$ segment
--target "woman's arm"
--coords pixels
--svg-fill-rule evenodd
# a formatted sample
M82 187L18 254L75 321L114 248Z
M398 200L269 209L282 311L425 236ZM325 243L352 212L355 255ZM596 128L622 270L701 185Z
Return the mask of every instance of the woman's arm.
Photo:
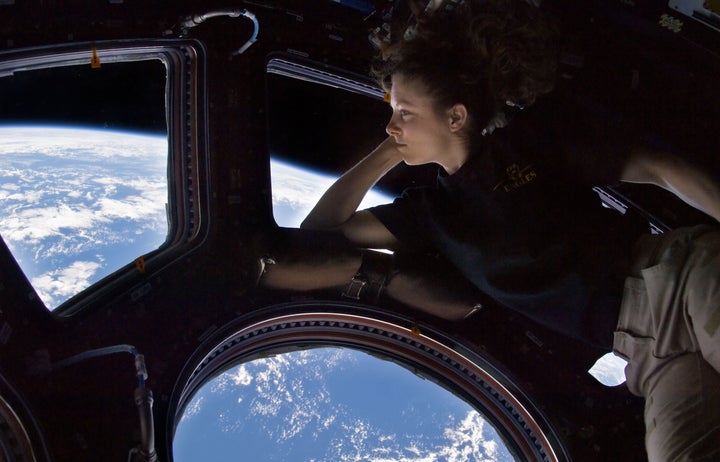
M357 208L366 194L379 179L402 160L401 154L397 150L393 137L389 137L373 151L340 178L328 189L302 223L300 227L304 229L327 230L339 230L349 239L353 242L364 246L392 246L396 241L390 232L369 212L357 212Z
M622 171L620 180L625 182L654 184L671 192L690 205L720 221L720 183L708 173L676 156L668 153L644 147L640 147L633 150Z
M391 278L384 288L385 295L406 305L447 320L461 320L479 309L480 295L476 287L448 263L429 257L406 259L391 272L393 256L371 251L360 252L357 248L340 245L325 246L314 242L303 242L286 249L276 246L274 250L275 257L271 259L260 259L259 286L270 289L288 289L306 291L335 288L344 293L349 293L350 283L361 268L361 263L372 253L371 261L384 261L382 279ZM376 303L377 299L369 300L358 291L357 295L363 303Z
M407 305L447 320L456 321L466 318L481 308L482 297L480 291L455 268L446 261L435 258L427 257L425 261L414 259L403 263L396 269L397 273L391 278L385 289L388 296Z

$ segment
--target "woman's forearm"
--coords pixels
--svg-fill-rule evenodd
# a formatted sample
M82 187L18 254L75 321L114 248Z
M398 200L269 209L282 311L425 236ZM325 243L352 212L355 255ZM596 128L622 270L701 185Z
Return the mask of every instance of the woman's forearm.
M388 138L367 156L341 177L328 189L302 223L300 228L329 230L339 228L352 217L365 195L383 175L398 164L402 159L395 147L393 138Z
M423 277L417 274L411 275L400 273L391 280L386 289L387 295L407 305L444 319L454 321L464 319L472 314L482 306L479 302L476 289L462 278L450 282L446 281L445 285L438 285L438 275L427 275Z
M720 184L714 176L676 156L647 149L636 149L629 158L621 177L622 181L654 184L671 192L690 205L720 221Z
M387 283L384 287L385 295L415 309L449 320L460 320L470 315L480 307L480 292L452 266L443 261L431 257L403 258L400 266L391 271L393 256L368 250L363 254L356 249L341 248L325 249L306 247L289 249L289 254L282 253L268 262L260 260L261 266L258 285L268 289L287 289L303 291L321 290L337 287L339 292L348 293L357 274L371 288L370 282L382 281ZM358 300L368 303L367 295L362 295L364 290L364 283L357 292ZM378 303L376 298L369 303Z
M263 265L258 284L263 287L273 289L290 289L304 291L323 289L338 286L345 286L355 274L360 264L360 254L356 256L345 256L319 263L310 258L306 261L274 262L268 266Z

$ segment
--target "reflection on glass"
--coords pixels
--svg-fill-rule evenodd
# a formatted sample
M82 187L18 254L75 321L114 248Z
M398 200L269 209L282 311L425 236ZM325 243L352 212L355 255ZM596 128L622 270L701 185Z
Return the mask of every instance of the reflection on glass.
M173 443L174 461L179 462L203 460L304 461L402 461L409 462L432 461L510 461L514 460L494 429L468 404L435 383L420 378L401 366L356 350L327 347L286 353L255 360L230 368L200 388L186 407L177 428Z
M588 373L605 386L617 386L622 384L626 381L624 372L627 361L617 356L613 353L607 353L598 359L591 368Z

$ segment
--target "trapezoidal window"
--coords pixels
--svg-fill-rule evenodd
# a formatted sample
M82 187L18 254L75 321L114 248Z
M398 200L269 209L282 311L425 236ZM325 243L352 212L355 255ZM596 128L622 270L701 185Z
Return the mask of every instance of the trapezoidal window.
M186 219L195 211L187 211L185 205L193 202L184 188L186 182L196 182L195 178L177 178L177 172L193 171L192 167L183 170L181 163L194 164L196 156L180 153L187 146L182 133L168 133L168 127L182 125L174 123L188 94L187 68L192 66L187 47L163 46L114 47L111 43L34 53L29 51L12 56L0 56L0 173L0 234L38 296L49 310L55 310L90 287L99 287L124 273L141 270L151 259L194 233L196 225Z
M384 93L370 78L292 56L279 55L268 61L267 68L269 149L271 158L271 176L273 215L277 224L286 227L297 227L331 184L343 173L365 156L386 137L385 127L391 114L390 106L384 99ZM401 163L379 181L360 205L360 209L389 202L404 189L415 184L434 181L437 168L430 165L410 168Z

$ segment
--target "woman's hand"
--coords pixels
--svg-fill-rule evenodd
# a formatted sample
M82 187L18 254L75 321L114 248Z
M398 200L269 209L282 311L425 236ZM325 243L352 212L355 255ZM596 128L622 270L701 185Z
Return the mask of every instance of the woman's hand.
M343 175L328 189L302 223L300 228L323 230L340 230L352 241L362 245L377 244L387 245L394 242L394 238L384 226L368 212L357 212L357 208L366 194L381 177L403 160L402 155L397 148L397 144L393 137L388 137L367 156Z
M384 140L372 151L370 155L385 155L390 157L396 159L395 164L399 163L404 160L403 154L399 151L398 147L399 145L393 136L389 136Z

